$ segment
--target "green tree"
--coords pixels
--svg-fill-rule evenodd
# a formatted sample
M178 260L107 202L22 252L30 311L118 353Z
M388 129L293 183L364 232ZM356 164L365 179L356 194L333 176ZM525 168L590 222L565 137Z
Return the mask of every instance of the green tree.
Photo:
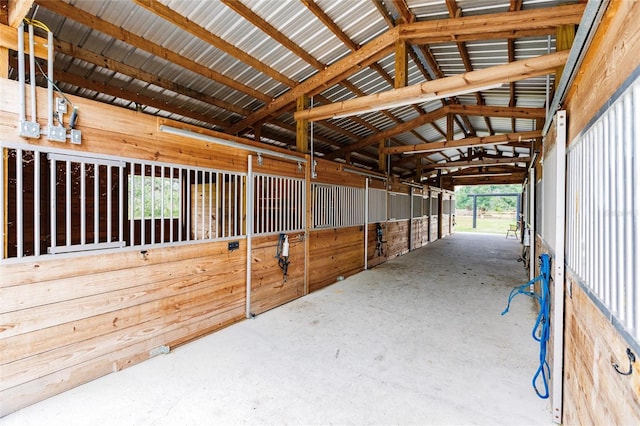
M518 184L512 184L508 185L488 185L460 186L455 188L456 200L456 209L464 209L471 210L473 207L473 199L472 195L479 194L519 193L522 193L522 186ZM515 197L510 196L508 197L477 197L477 207L481 210L504 212L515 211L517 202Z

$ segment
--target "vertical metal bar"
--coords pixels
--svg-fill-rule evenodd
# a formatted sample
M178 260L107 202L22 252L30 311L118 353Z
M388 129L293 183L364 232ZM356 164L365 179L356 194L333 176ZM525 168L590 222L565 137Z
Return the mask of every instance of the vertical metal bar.
M201 239L205 239L205 202L206 198L205 193L206 188L205 181L205 171L201 169L200 173L201 181L201 193L202 197L201 202Z
M5 179L5 160L7 157L9 150L4 148L0 146L0 178L2 181L0 185L0 237L0 260L4 259L6 255L8 257L7 253L5 253L5 246L7 239L5 228L5 209L7 205L6 199L8 194L5 194L5 186L7 183Z
M99 164L94 163L94 243L99 243L100 239L100 181L99 177L100 175L99 168Z
M232 236L233 222L232 202L233 198L233 176L230 172L228 175L229 179L229 183L227 186L228 190L227 199L227 208L228 212L227 225L228 225L227 230L227 236Z
M192 213L190 215L193 219L193 236L194 240L198 240L198 220L197 216L199 211L198 206L199 191L198 190L199 183L198 182L199 174L200 170L194 170L194 178L195 182L193 184L193 189L194 197Z
M161 166L161 177L160 175L161 188L160 193L161 191L160 220L160 242L163 243L165 242L165 227L166 215L165 188L167 181L165 177L165 166Z
M221 226L221 233L222 233L221 237L225 237L228 236L226 232L227 213L226 208L226 198L227 188L226 190L227 182L227 173L222 173L221 192L221 211L222 209L221 215L222 219Z
M556 184L555 217L556 228L555 241L555 260L553 264L554 271L553 316L553 340L552 391L552 408L553 418L556 423L561 423L562 419L563 397L563 372L564 306L564 299L565 277L564 273L565 263L564 255L565 251L565 183L566 173L565 169L566 153L566 111L557 111L556 117L557 121L556 160L556 173L555 180Z
M221 173L216 173L216 216L218 219L216 223L216 238L221 237L220 233L221 225L223 222L223 218L220 209L220 196L222 185L221 179L220 177Z
M81 245L86 245L86 204L87 200L86 195L86 178L85 163L81 161L80 166L80 232L81 236L80 241ZM96 196L94 193L94 197Z
M365 177L365 183L364 206L364 270L368 270L368 226L369 194L369 177Z
M616 306L615 314L619 315L619 319L623 320L625 311L624 306L625 296L624 292L625 280L625 266L624 262L625 256L624 246L625 240L624 229L624 225L626 217L625 212L624 188L627 183L624 179L624 167L625 159L623 156L623 146L625 139L625 127L623 118L623 105L621 101L617 101L614 107L616 111L616 123L617 137L612 141L615 148L615 161L616 167L611 171L615 174L616 200L615 212L616 222L616 263L615 268L617 272L617 279L614 283L617 295L615 306Z
M596 233L594 241L597 246L597 261L595 278L596 282L591 287L602 300L604 291L604 264L606 253L604 250L604 241L603 234L605 227L605 208L606 204L605 199L606 196L603 178L605 174L605 169L603 161L605 157L604 152L606 144L602 132L603 128L601 122L597 122L594 134L597 148L597 158L593 162L596 166L594 172L598 177L596 189L598 202L596 208Z
M40 174L41 170L41 166L40 151L33 151L34 161L34 223L34 255L39 257L41 250L40 251L41 233L41 208L40 204L41 198L41 178ZM4 230L4 221L0 212L0 225ZM4 200L2 196L2 189L0 189L0 201L2 201L4 206ZM1 164L0 166L0 178L4 176ZM4 157L0 158L0 163L4 163ZM4 246L4 238L0 242L3 248ZM0 248L0 259L2 259L2 248ZM5 151L1 148L0 148L0 154ZM0 208L3 213L5 208ZM0 186L4 187L4 184Z
M187 189L186 193L187 199L185 212L186 226L186 241L191 241L191 217L194 210L192 209L191 192L191 170L186 168L187 178Z
M235 176L234 195L234 206L233 219L234 225L234 236L237 236L239 233L239 214L238 216L239 210L239 193L240 177L237 173Z
M623 277L622 282L625 287L624 295L625 299L622 304L624 307L624 316L623 321L629 330L633 330L633 294L634 290L633 279L633 269L635 266L633 262L628 260L633 260L633 205L634 185L632 168L634 167L632 162L633 154L632 145L634 144L633 133L633 96L631 91L623 97L624 117L624 122L623 137L621 140L623 153L624 169L622 178L624 195L623 206L623 214L624 226L623 235L628 236L623 238L624 246L623 251L624 255L621 259L623 271Z
M30 118L32 122L37 122L37 111L36 88L36 81L35 58L35 50L34 29L33 25L30 24L28 28L29 34L29 47L30 75L30 79L31 111L31 116Z
M24 23L21 21L18 28L18 69L19 91L19 112L20 126L26 119L26 95L25 60L24 55L25 51L24 44Z
M174 194L174 169L172 165L169 170L170 194L169 199L170 197L170 211L169 215L170 219L169 226L169 242L173 243L174 241ZM177 200L179 205L181 203Z
M135 169L136 165L134 162L130 162L130 168L131 168L129 177L130 181L130 203L129 207L130 227L130 246L135 246L135 201L135 190L136 180Z
M248 155L248 160L247 181L250 183L247 187L247 212L246 216L247 224L247 235L246 242L247 240L246 265L246 301L245 305L246 309L245 312L246 318L251 318L251 297L252 275L252 232L253 210L253 185L252 156Z
M603 211L605 215L604 220L604 227L602 231L603 239L604 256L603 269L603 278L602 282L604 286L602 295L602 299L607 306L610 302L610 284L610 271L609 264L611 249L610 251L609 236L611 235L610 230L610 214L608 213L610 208L610 198L611 194L610 187L610 177L608 169L609 165L609 153L608 146L610 141L609 136L609 129L608 118L605 113L602 120L603 126L603 140L605 141L603 161L605 173L603 173L605 194L604 200Z
M66 163L65 195L65 203L66 207L65 212L65 236L66 234L65 243L66 247L71 245L71 206L71 163L68 159L65 163Z
M24 221L23 210L24 205L23 194L23 150L21 149L16 149L16 220L17 228L16 226L17 238L17 257L19 258L23 257L24 251L24 226L23 219Z
M633 177L631 185L634 194L633 205L633 229L631 234L633 239L633 255L631 263L634 269L633 276L633 283L640 283L640 178L640 166L637 161L633 161ZM632 158L640 158L640 83L636 83L633 87L633 99L634 105L632 109L633 113L633 137L630 143L632 147ZM640 288L635 284L634 289L633 302L631 306L635 316L632 329L635 330L635 334L636 340L640 341Z
M124 190L125 192L124 183L124 167L119 167L118 174L118 182L119 188L118 195L119 193L118 214L118 242L123 242L124 240L124 204Z
M146 245L146 205L145 201L146 183L146 164L141 163L141 219L140 223L141 225L141 244L142 246Z
M151 209L150 228L151 240L151 244L155 244L155 203L156 193L155 186L156 182L155 177L155 165L152 164L150 167L150 187Z
M113 209L112 202L113 204L112 189L112 177L113 169L111 165L106 165L107 179L107 185L106 189L107 201L107 208L106 206L107 213L106 215L107 221L106 225L107 229L107 237L106 242L112 242L112 221Z
M57 179L57 161L54 159L50 159L50 219L51 237L50 246L54 249L57 245L57 209L56 211L57 203L57 195L56 191Z
M54 45L53 34L50 30L47 33L47 62L48 68L47 75L47 101L48 109L47 122L49 127L53 126L53 82L52 82L54 71Z
M213 214L212 210L213 194L213 173L208 170L209 193L208 214L209 223L208 224L208 231L209 239L212 239L214 235L212 228L213 223L212 222Z

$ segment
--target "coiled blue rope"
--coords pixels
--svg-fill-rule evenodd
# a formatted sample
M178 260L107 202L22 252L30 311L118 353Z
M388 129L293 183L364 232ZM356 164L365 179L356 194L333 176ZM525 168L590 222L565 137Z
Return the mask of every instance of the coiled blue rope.
M532 385L536 393L540 398L545 399L549 397L548 379L550 378L550 369L546 360L547 346L549 338L550 326L549 316L550 310L550 293L549 289L550 277L550 257L547 253L539 256L541 274L523 285L515 287L511 290L506 308L502 313L504 316L509 310L511 301L516 295L521 294L534 298L540 303L540 310L536 319L532 332L532 338L540 344L539 362L539 366L532 380ZM540 281L540 293L529 290L530 286L539 281ZM537 383L541 378L544 391L540 393Z

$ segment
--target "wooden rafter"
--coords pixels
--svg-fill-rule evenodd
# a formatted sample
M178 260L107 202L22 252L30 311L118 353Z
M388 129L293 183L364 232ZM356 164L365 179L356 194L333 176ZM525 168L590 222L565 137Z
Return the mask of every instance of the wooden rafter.
M403 124L369 136L361 140L326 155L325 159L334 159L344 155L349 152L364 148L375 143L381 139L390 138L409 131L420 126L442 118L446 116L447 112L446 108L442 108L423 115L404 123Z
M60 0L37 0L37 4L65 17L120 40L130 45L164 59L191 71L253 97L266 103L271 101L271 97L245 85L235 80L194 61L185 58L179 54L168 50L163 47L140 36L108 22Z
M8 25L12 27L17 28L22 20L24 19L31 8L33 6L34 0L8 0Z
M279 97L229 129L229 133L235 133L294 103L297 97L305 93L310 95L342 80L364 66L368 66L372 58L378 55L386 55L392 50L396 39L401 36L411 42L421 43L421 38L432 35L428 42L450 42L452 38L468 41L474 40L518 37L522 34L546 35L555 33L555 26L579 22L585 5L557 7L510 13L487 14L480 17L467 17L427 22L428 26L424 27L425 22L415 22L394 27L371 41L356 51L346 56ZM499 31L495 30L488 31L486 21L499 23ZM541 24L547 17L551 22L545 26ZM439 29L439 24L443 26L443 31ZM455 25L447 21L456 21ZM461 34L455 32L460 30Z
M451 96L462 91L469 93L491 86L500 85L513 81L521 80L554 72L557 66L564 63L568 56L567 52L558 52L550 54L502 65L495 66L458 75L430 81L415 85L323 106L295 113L294 118L316 120L358 114L369 111L390 108L397 106L423 102L427 100Z
M574 24L579 24L585 8L585 4L576 4L555 7L525 10L514 12L487 14L442 20L421 21L399 26L400 30L399 37L406 40L412 44L429 44L456 41L464 42L489 39L516 38L528 36L555 34L556 28L563 25ZM481 31L479 27L484 27Z
M394 5L399 12L405 22L415 22L415 15L413 14L404 0L400 1L396 1ZM408 54L419 68L427 81L432 79L427 70L422 67L422 64L414 50L414 46L407 45ZM439 65L433 56L430 50L427 46L420 46L426 51L428 51L429 60L428 61L430 67L435 71L438 78L444 77ZM472 134L475 134L475 130L469 120L464 117L465 124ZM441 130L438 126L432 123L432 127L446 138L447 134ZM456 116L456 122L461 130L465 128ZM421 114L425 113L419 108L418 105L411 105ZM414 135L426 142L423 137L415 132L413 132ZM443 98L441 102L444 107L447 103ZM456 98L451 98L451 102L458 102Z
M291 87L295 86L297 82L293 80L252 56L192 21L176 12L167 6L155 0L132 0L133 2L178 27L211 45L274 79Z
M474 167L501 164L528 163L531 159L531 157L527 156L525 157L514 157L492 158L487 158L480 160L460 160L443 163L430 164L422 167L424 170L444 169L458 167Z
M223 3L254 25L270 37L288 49L302 59L320 71L325 69L326 65L316 59L311 55L257 14L241 2L237 0L222 0ZM366 94L345 78L338 82L357 96L363 96ZM376 127L364 120L357 118L353 118L352 120L366 128L375 132L380 131ZM320 97L323 103L330 103L329 100L315 93L306 93L300 95L315 95ZM399 122L397 118L388 112L386 115L395 122ZM239 127L228 130L232 133L242 131ZM347 45L351 48L352 44L356 51L358 47L352 42ZM325 15L324 20L331 21L329 17ZM313 11L321 10L318 6ZM269 119L269 114L262 119ZM276 113L281 111L274 111L271 113Z
M503 134L481 137L476 137L453 140L449 140L442 142L435 142L424 144L418 144L409 146L389 147L384 149L385 153L390 154L407 154L429 152L466 147L500 144L510 142L532 139L541 136L541 131L537 130L535 131Z

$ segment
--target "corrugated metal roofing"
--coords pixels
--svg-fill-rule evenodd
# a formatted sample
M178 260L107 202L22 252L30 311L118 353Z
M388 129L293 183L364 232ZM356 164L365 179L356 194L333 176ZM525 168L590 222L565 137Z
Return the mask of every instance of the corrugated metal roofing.
M121 40L79 23L58 13L45 2L35 8L35 18L44 22L53 30L56 39L159 77L163 82L150 82L58 52L55 67L83 79L145 96L174 106L181 114L146 105L136 105L134 100L96 92L91 84L81 87L60 81L60 85L65 91L133 109L139 107L145 112L224 131L213 123L224 122L235 123L265 106L268 99L274 99L291 90L291 86L227 53L133 2L116 0L67 0L76 8L163 47L187 60L216 72L261 95L255 97ZM301 1L239 0L253 14L313 57L313 61L306 60L270 36L268 28L261 28L221 1L158 0L158 4L185 18L297 84L311 78L353 51ZM384 112L374 112L314 124L317 150L322 154L417 118L419 113L413 106L402 106ZM389 30L389 25L372 0L316 0L315 5L357 46L363 46ZM458 43L449 42L426 45L438 65L434 70L417 46L410 46L420 63L408 60L408 85L418 84L441 73L445 76L457 75L466 71ZM543 108L555 79L552 75L516 82L514 94L506 87L482 91L480 98L485 105L506 107L513 103L518 107ZM375 94L392 90L395 76L395 56L392 51L376 62L377 69L363 67L345 77L360 93ZM515 128L510 118L489 118L469 116L464 129L456 122L453 127L455 139L464 138L467 132L483 136L490 133L521 132L535 128L534 119L515 119ZM476 70L507 63L509 55L509 43L504 39L471 41L464 43L472 68ZM274 113L275 124L266 120L264 125L269 131L263 142L286 147L295 137L293 107ZM393 137L393 144L413 144L445 140L446 117ZM538 36L516 39L512 44L515 61L555 52L555 36ZM451 19L445 0L406 0L407 10L418 21ZM504 0L456 0L462 17L507 12L511 2ZM322 88L321 96L332 102L354 99L358 95L344 84L333 84ZM578 0L523 0L522 10L557 6ZM352 158L366 166L375 165L377 145L353 153ZM426 163L461 157L460 149L426 155ZM526 148L485 147L487 152L526 155ZM424 112L434 111L450 101L430 100L417 105ZM396 8L401 3L379 2L396 22L403 13ZM478 99L475 93L457 96L457 103L476 106ZM203 94L200 99L191 98L188 89ZM211 122L202 122L201 116L210 117ZM323 103L320 96L315 96L316 104ZM425 76L421 68L426 69L430 76Z

